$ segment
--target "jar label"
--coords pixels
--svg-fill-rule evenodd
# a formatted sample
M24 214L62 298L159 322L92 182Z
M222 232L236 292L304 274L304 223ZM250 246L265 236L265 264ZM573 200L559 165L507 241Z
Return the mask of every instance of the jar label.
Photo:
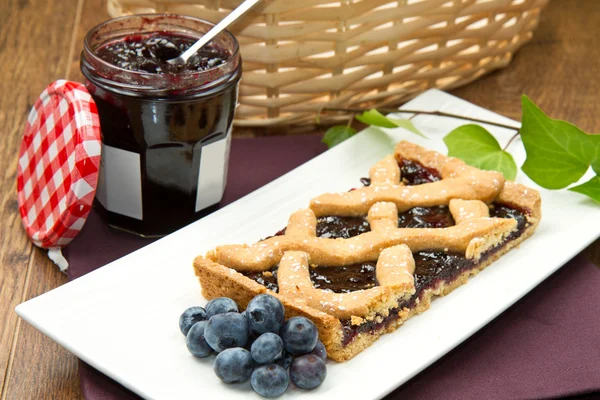
M140 220L143 220L142 203L142 192L140 158L139 154L103 144L102 145L102 153L96 197L101 204L109 211Z
M231 132L229 132L223 139L201 147L200 166L195 212L201 210L217 203L221 200L225 187L230 144L231 140Z

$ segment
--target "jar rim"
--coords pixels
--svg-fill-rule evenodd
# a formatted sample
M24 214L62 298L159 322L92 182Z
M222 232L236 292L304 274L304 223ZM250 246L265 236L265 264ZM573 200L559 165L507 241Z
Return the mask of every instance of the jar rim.
M160 74L141 71L134 71L122 68L99 57L94 51L99 47L112 39L126 36L126 34L113 36L105 40L95 47L90 46L94 35L98 35L102 28L115 24L137 19L150 22L158 22L163 21L168 22L185 21L207 27L207 31L216 24L199 18L185 15L169 13L154 13L150 14L132 14L111 19L98 24L89 30L84 39L82 55L82 65L85 61L87 68L98 71L103 83L111 82L118 83L121 88L132 90L158 91L185 90L191 87L185 84L200 81L206 77L216 77L207 81L194 89L207 89L222 82L224 77L235 71L240 63L240 46L235 36L227 29L223 30L213 41L214 42L223 35L233 44L232 48L224 46L229 54L227 59L223 63L201 71L194 71L184 70L180 73L174 74L170 73ZM181 33L193 34L195 33L200 35L204 33L194 28L181 26ZM118 79L110 79L99 71L110 71L110 76ZM172 87L176 76L179 87ZM143 24L138 31L133 30L130 34L142 31ZM155 29L147 32L161 32L161 30ZM127 77L122 79L117 77Z

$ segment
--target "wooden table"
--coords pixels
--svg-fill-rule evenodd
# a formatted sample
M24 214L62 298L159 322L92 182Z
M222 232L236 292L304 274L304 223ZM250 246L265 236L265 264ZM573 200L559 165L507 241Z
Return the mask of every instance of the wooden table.
M76 358L17 317L13 310L17 304L64 284L68 280L48 259L45 253L31 244L23 230L17 208L16 191L17 156L23 128L33 102L48 83L59 78L81 80L78 61L84 35L94 25L109 18L105 8L106 0L2 0L0 6L0 166L3 176L0 187L0 221L2 225L0 237L0 376L2 382L1 399L82 399ZM551 116L569 121L589 132L600 132L600 79L596 76L600 68L600 25L597 20L600 13L600 0L553 0L543 14L534 39L519 52L509 67L485 77L467 86L453 91L455 95L516 120L520 120L520 96L524 92ZM595 261L600 260L600 240L586 250ZM266 133L256 130L244 134L262 135Z

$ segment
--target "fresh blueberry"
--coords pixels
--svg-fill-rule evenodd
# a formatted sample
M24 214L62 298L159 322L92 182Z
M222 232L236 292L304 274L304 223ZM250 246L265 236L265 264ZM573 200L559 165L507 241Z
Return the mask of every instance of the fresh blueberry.
M318 331L315 325L308 319L304 317L293 317L286 321L281 330L281 336L283 340L285 349L294 355L300 355L310 353L315 347L318 340Z
M207 319L215 315L220 314L224 314L230 312L238 312L239 310L237 305L232 299L225 297L219 297L221 298L216 298L208 302L205 308L207 313Z
M220 352L228 348L239 347L246 347L248 340L248 320L242 314L231 312L224 314L218 314L213 316L209 319L205 329L204 335L207 342L215 351Z
M294 385L302 389L310 390L319 386L324 380L327 374L325 362L320 357L313 354L308 354L306 355L295 358L291 365L289 373L290 375L290 379Z
M251 377L251 385L255 392L264 397L272 398L280 396L285 392L289 384L289 378L286 370L280 366L275 364L261 366L255 369Z
M294 358L292 354L284 350L281 358L279 358L275 363L281 366L286 370L289 368L292 363Z
M309 354L313 354L316 355L326 362L327 360L327 352L325 347L322 342L318 340L316 345L312 352Z
M241 383L247 381L252 375L254 364L250 352L242 348L237 347L235 348L230 348L223 351L216 356L213 367L216 374L224 383Z
M185 335L187 335L192 326L197 322L204 321L208 319L207 314L204 308L199 306L195 306L187 309L182 313L179 319L179 325L181 332Z
M253 298L249 303L246 312L249 322L251 330L259 334L265 333L267 332L278 333L284 320L284 306L278 299L273 296L266 294L262 294Z
M260 364L272 364L274 361L282 356L283 346L283 342L279 335L269 332L263 334L254 341L251 347L251 355L256 362Z
M188 349L193 356L200 357L206 357L213 353L213 349L209 346L205 339L204 334L207 323L207 321L201 321L196 323L190 328L188 333L186 337L186 342Z

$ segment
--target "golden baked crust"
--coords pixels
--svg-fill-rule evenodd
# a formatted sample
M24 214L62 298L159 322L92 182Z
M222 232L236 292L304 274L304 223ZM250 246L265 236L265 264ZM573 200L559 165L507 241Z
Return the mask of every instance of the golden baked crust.
M324 194L312 200L309 208L292 213L284 235L272 237L255 244L221 246L194 260L195 273L199 277L204 296L208 298L223 296L231 297L243 307L255 296L261 293L268 293L280 298L286 309L286 317L301 315L310 318L316 325L330 358L341 361L352 358L383 334L394 330L410 317L427 309L434 295L444 295L467 281L468 276L476 274L533 233L541 217L541 200L538 192L525 186L504 180L502 174L470 167L460 160L448 157L407 142L399 142L394 155L386 157L370 169L371 185L345 193ZM442 281L435 286L422 291L411 307L399 307L415 294L413 253L422 250L457 251L473 262L474 267L463 272L451 281ZM343 266L376 260L377 287L346 293L337 293L313 288L309 271L310 265ZM367 216L372 231L347 239L316 238L317 217L327 215L350 216ZM398 228L398 212L418 206L427 207L447 205L457 225L446 228ZM439 181L412 186L403 185L399 164L403 159L414 161L439 172L443 178ZM527 227L515 238L517 222L510 218L489 218L489 205L493 202L519 209L527 216ZM274 266L278 266L278 294L270 290L246 276L242 272L261 272L268 275ZM358 333L350 342L345 344L343 322L358 325L381 322L387 318L383 329Z

